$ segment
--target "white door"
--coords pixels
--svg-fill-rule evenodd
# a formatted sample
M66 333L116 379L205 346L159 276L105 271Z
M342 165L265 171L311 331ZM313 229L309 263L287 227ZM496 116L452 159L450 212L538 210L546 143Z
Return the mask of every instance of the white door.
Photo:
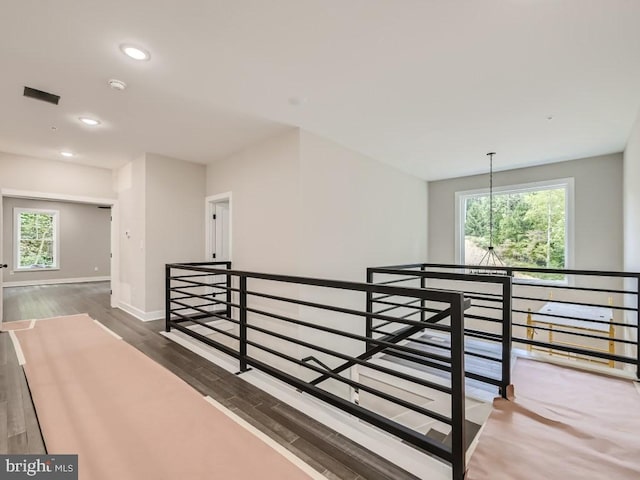
M7 266L3 257L4 253L3 248L3 208L2 197L0 194L0 330L2 329L3 315L3 285L3 280L4 272Z
M212 250L209 258L213 261L230 261L230 210L228 201L224 202L218 202L213 205L212 223L211 228L212 238L210 243Z

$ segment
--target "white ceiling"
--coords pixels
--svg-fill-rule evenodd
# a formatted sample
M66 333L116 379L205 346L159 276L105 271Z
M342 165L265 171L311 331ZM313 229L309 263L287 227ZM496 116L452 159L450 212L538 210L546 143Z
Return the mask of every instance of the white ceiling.
M62 148L78 152L73 161L112 169L145 152L153 152L205 164L296 125L428 180L487 171L486 151L496 151L495 168L502 169L622 151L640 105L640 0L131 0L0 0L0 151L60 160ZM25 85L62 95L59 107L21 97ZM135 43L151 51L151 61L137 63L121 54L119 44ZM76 118L82 115L97 116L104 124L97 128L82 126ZM114 77L129 84L125 92L112 91L105 82ZM308 100L293 107L290 97Z

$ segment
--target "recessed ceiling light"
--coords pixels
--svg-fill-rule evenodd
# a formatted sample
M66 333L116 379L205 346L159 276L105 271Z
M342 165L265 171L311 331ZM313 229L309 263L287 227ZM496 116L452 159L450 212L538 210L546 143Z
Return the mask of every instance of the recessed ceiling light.
M98 120L88 117L79 117L79 120L86 125L91 126L97 126L101 124L102 123Z
M150 54L148 51L138 47L126 44L124 44L119 47L123 53L133 59L140 61L145 61L150 59Z
M112 89L116 90L121 91L125 90L126 86L126 83L120 80L114 79L109 79L108 84Z
M61 151L60 154L65 157L72 157L75 155L71 152L67 151Z

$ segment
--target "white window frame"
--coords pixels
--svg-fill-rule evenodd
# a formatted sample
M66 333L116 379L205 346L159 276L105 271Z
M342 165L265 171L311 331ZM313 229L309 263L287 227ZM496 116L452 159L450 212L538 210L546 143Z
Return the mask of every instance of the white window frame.
M59 210L28 208L14 207L14 271L26 272L31 271L36 272L56 270L60 270L60 256L59 233ZM20 267L20 217L22 213L29 213L48 214L53 216L53 241L54 265L50 267Z
M575 229L574 200L574 178L570 177L520 184L493 187L494 194L519 193L530 191L538 191L559 188L565 188L565 269L572 269L574 265L574 233ZM465 255L464 248L464 240L465 204L467 199L480 196L487 196L490 188L471 190L455 192L455 259L457 264L464 264ZM513 282L522 283L563 284L567 284L567 281L527 279L517 278Z

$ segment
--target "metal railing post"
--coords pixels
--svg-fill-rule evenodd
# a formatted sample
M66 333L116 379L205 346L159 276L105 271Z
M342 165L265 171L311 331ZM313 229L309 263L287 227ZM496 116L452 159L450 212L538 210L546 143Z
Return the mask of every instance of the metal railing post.
M366 324L365 331L365 335L367 339L373 339L373 320L371 316L367 315L365 320ZM373 313L373 295L371 290L366 290L366 313ZM366 283L369 284L373 283L373 276L374 274L371 268L367 268L366 279ZM374 347L372 343L367 342L365 346L365 350L369 350Z
M452 452L452 480L463 480L465 476L466 464L466 447L465 426L466 422L465 399L464 341L464 297L461 293L458 299L451 303L451 324L450 328L451 342L451 388Z
M226 278L226 288L227 286L226 299L227 304L226 311L226 316L231 319L232 312L231 305L230 305L232 301L232 295L231 286L232 288L231 279L231 275L227 273ZM227 270L231 270L231 262L227 262Z
M171 332L171 325L170 320L171 314L170 310L171 304L171 289L171 269L170 265L166 264L165 267L165 332Z
M502 356L501 360L502 368L500 393L503 398L507 398L508 391L508 387L511 383L511 365L512 343L512 303L513 271L508 268L507 273L508 276L503 283L502 294Z
M239 303L240 307L239 330L239 350L240 372L244 372L248 370L247 365L247 277L243 275L239 277L239 286L240 294Z
M637 284L636 291L636 378L640 380L640 275L636 277Z
M420 316L421 321L424 322L426 321L426 311L424 310L426 306L426 300L423 298L420 303L422 310ZM420 288L422 289L426 288L426 278L425 276L421 276L420 281ZM421 272L425 272L426 268L425 264L421 265Z

